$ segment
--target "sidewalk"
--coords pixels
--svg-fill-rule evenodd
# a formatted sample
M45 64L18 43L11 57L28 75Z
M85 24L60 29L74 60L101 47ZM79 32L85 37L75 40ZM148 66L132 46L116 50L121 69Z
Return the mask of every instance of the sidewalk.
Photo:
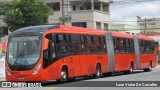
M0 81L6 81L6 78L1 78L0 76Z

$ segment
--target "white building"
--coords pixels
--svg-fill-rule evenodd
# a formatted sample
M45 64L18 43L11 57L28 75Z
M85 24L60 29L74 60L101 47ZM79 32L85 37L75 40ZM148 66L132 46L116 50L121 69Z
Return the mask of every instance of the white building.
M83 27L92 28L97 29L108 30L110 26L110 10L109 12L110 1L113 1L111 0L64 0L64 15L71 15L72 19L71 22L67 22L64 24L69 25ZM59 18L62 16L62 0L44 0L45 3L54 10L54 14L51 16L50 16L48 20L49 24L60 24ZM0 27L6 27L6 24L2 21L4 20L0 19ZM3 4L5 0L0 0L0 6L2 6L2 2ZM0 16L0 18L3 18L3 16ZM77 8L78 7L80 8Z
M155 32L160 33L160 18L147 18L143 19L137 19L137 24L140 28L141 32L145 32L146 35L148 31L149 32Z
M67 22L64 24L69 25L83 27L98 29L108 30L110 26L110 12L109 10L110 0L64 0L64 15L71 15L72 19L71 22ZM49 17L49 24L60 24L59 18L62 16L62 0L45 0L45 3L52 8L53 8L54 12L54 15ZM82 3L83 2L85 3Z

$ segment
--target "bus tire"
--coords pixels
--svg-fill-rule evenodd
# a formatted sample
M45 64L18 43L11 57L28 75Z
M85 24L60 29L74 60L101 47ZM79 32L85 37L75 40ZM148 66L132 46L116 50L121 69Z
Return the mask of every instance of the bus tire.
M63 83L68 81L68 73L67 68L65 68L63 67L61 71L61 75L60 79L57 80L58 82Z
M153 70L152 69L152 62L150 61L149 67L149 71Z
M134 69L133 62L132 64L131 62L130 67L129 73L132 74Z
M97 64L96 67L96 74L93 75L94 78L99 78L101 75L101 68L99 64Z

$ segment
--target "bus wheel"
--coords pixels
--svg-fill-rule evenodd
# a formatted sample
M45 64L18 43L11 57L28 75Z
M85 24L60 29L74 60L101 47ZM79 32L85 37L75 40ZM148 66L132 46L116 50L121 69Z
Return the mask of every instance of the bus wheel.
M94 78L99 78L101 74L101 68L99 64L97 64L96 67L96 75L95 73Z
M67 81L68 81L68 73L66 68L63 68L61 72L61 78L57 81L63 83Z
M152 69L152 62L150 62L149 67L149 71L153 70Z
M133 63L130 64L130 68L129 72L130 74L133 73Z

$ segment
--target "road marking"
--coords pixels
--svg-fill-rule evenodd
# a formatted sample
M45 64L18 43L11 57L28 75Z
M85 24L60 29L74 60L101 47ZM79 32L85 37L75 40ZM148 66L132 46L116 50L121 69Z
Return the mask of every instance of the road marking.
M42 90L54 90L59 87L43 87L46 88Z
M32 89L41 90L54 90L58 87L34 87L30 88L18 88L15 90L34 90Z

